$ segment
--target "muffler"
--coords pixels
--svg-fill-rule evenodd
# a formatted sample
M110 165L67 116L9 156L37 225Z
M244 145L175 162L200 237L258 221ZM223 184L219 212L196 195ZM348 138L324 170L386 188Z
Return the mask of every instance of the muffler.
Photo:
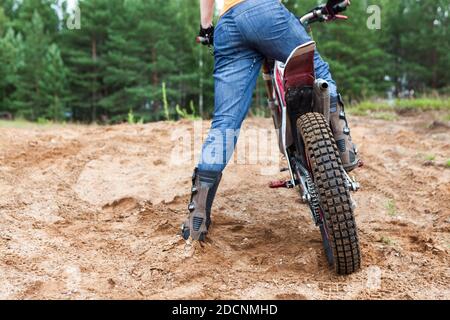
M317 79L314 83L314 106L313 110L315 112L323 114L325 118L328 123L330 122L330 101L329 86L328 82L322 79Z

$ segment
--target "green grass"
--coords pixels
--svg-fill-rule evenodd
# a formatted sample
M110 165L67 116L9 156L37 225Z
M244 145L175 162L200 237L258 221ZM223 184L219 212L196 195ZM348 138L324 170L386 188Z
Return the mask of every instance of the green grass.
M450 168L450 159L448 159L446 163L446 167L449 168Z
M396 108L401 109L424 110L424 111L433 110L450 110L450 98L445 98L440 99L432 98L420 98L422 99L406 100L400 100L396 101Z
M424 158L428 161L435 161L436 160L436 156L434 155L428 155Z
M396 205L395 200L389 199L386 205L386 208L389 216L393 217L398 215L397 209Z
M373 118L380 120L391 121L393 121L398 120L398 116L394 113L388 112L380 112L373 114Z
M56 126L65 126L66 124L65 122L57 123L52 122L54 121L40 119L40 120L36 122L32 122L22 119L17 119L10 121L4 120L0 120L0 128L16 128L20 129L35 128L46 128Z
M395 244L395 242L391 239L387 237L383 236L382 236L379 241L384 244L390 246Z
M418 98L420 99L402 100L396 100L391 104L384 101L380 102L368 101L364 101L356 105L352 106L348 108L349 113L356 115L369 115L370 113L389 112L399 112L411 110L414 111L422 111L439 110L450 111L450 98ZM450 115L448 117L450 120Z
M136 124L136 119L132 109L130 109L128 114L127 116L127 120L128 124Z
M384 102L378 102L364 101L354 106L348 107L347 111L355 115L368 115L369 112L374 112L391 111L393 110L392 106Z
M0 120L0 128L27 128L39 126L43 126L36 123L30 122L26 120L20 119L15 119L17 120L10 121L4 120Z

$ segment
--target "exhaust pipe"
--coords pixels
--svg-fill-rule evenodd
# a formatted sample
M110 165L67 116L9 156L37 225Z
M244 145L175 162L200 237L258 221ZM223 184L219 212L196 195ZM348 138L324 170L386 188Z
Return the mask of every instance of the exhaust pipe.
M330 120L330 101L329 86L328 82L322 79L317 79L314 84L314 106L313 110L324 115L324 116L328 123Z
M316 79L316 85L317 85L319 89L324 90L328 89L329 87L329 86L328 82L322 79L318 79L317 81Z

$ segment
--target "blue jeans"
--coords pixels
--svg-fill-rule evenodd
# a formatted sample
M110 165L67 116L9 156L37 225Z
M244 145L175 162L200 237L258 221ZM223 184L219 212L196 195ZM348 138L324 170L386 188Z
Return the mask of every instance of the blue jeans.
M202 153L198 167L200 171L215 171L220 172L224 170L234 151L242 123L246 116L251 105L253 94L264 58L266 57L285 62L293 50L300 45L309 42L311 38L300 21L281 4L279 0L246 0L233 8L220 18L215 30L214 48L215 52L215 67L214 71L215 87L215 107L211 130L203 146ZM330 86L331 109L336 111L337 99L337 91L335 82L332 78L327 64L316 50L314 59L316 78L327 80Z

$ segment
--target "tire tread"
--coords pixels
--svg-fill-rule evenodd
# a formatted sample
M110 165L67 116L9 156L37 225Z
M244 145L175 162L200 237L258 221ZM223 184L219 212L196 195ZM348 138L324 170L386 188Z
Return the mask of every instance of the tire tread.
M338 274L347 275L355 272L360 268L361 264L360 249L353 209L351 203L350 192L345 182L342 163L339 154L336 143L330 128L323 115L318 113L307 113L300 117L297 122L297 129L299 133L303 138L307 155L311 163L314 180L319 194L321 207L324 212L326 228L327 228L334 258L335 269Z

